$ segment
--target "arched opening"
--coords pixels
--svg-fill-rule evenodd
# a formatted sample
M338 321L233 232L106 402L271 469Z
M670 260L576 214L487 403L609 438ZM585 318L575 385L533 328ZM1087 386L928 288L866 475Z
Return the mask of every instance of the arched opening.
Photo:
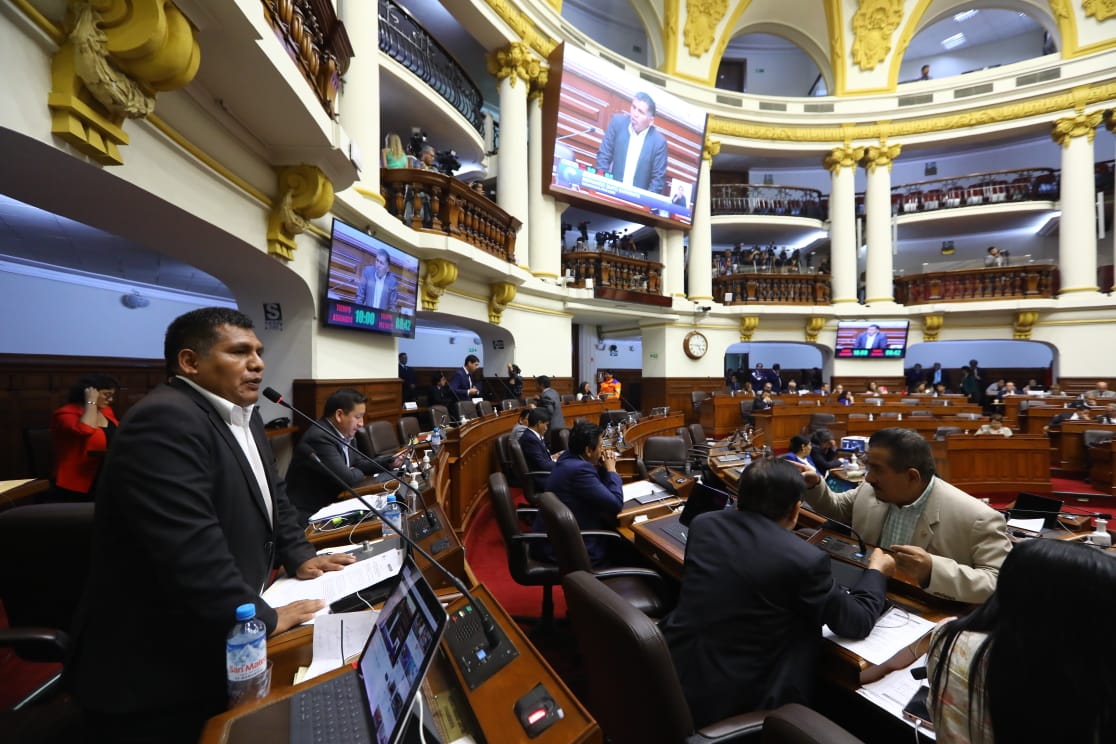
M515 339L506 328L480 320L438 312L420 311L416 315L416 333L413 339L399 338L398 353L408 355L408 364L417 371L417 383L419 395L427 393L436 376L444 373L449 379L457 369L462 367L467 356L474 355L482 362L479 373L493 389L488 392L496 399L515 397L507 387L507 367L514 359Z
M658 33L649 34L647 28L657 29L661 24L656 22L651 8L645 3L637 3L638 9L626 0L604 4L581 0L566 0L562 3L561 16L569 25L606 49L642 65L656 68L663 56L662 43Z
M805 36L800 37L794 30L781 27L750 26L745 33L740 33L730 39L719 62L716 83L717 88L756 95L789 96L807 96L826 95L833 85L832 77L824 56Z
M787 391L791 380L795 383L794 388L798 391L816 390L823 381L828 379L827 368L832 359L832 351L828 347L806 343L767 342L743 342L730 345L725 351L724 366L726 379L735 372L740 383L751 382L758 391L757 383L761 378L771 381L776 391Z
M976 360L981 371L979 383L981 391L997 379L1011 380L1021 390L1032 378L1046 388L1054 382L1057 353L1055 346L1042 342L1019 340L966 340L962 341L913 343L908 349L905 364L908 382L914 378L915 365L920 365L924 379L930 376L936 363L941 365L943 383L949 392L960 392L963 369L969 367L972 360Z

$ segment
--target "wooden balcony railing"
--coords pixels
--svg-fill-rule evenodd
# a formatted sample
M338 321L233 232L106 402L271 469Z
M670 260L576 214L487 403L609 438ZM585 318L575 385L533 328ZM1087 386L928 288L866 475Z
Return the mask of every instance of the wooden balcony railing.
M341 84L341 77L347 70L354 52L343 24L337 17L331 0L262 0L267 20L315 92L327 113L336 117L335 100Z
M727 305L762 304L812 305L825 305L830 303L831 297L830 276L820 274L786 274L748 273L722 276L713 278L713 296Z
M711 211L712 215L729 214L768 215L804 217L825 220L826 216L821 192L817 189L798 187L751 184L713 184L711 188Z
M415 230L448 234L492 255L514 263L516 234L521 225L520 221L503 210L493 201L473 191L462 181L435 171L381 168L381 193L385 200L387 211Z
M979 205L1027 201L1058 201L1060 194L1060 172L1050 168L1030 168L996 171L923 181L892 186L892 214L905 214ZM858 206L863 203L858 195Z
M895 298L900 305L915 305L930 302L961 302L1006 299L1029 299L1054 298L1057 288L1057 270L1054 265L1037 263L1016 266L933 272L895 278Z
M573 279L567 286L575 288L585 288L587 279L592 280L597 296L654 304L663 304L662 300L670 301L661 295L661 280L663 265L657 262L604 252L570 252L563 255L562 265L564 274L572 275ZM617 291L631 296L621 297Z
M420 78L466 118L479 133L484 133L483 99L479 88L455 59L409 12L391 0L379 0L379 48ZM355 0L363 3L369 0Z

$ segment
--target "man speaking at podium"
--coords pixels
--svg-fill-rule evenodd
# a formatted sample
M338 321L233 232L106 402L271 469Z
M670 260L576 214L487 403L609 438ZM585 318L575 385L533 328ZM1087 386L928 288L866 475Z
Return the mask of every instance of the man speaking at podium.
M652 123L656 112L654 100L645 92L636 92L632 99L628 114L614 114L597 153L597 168L606 173L611 173L614 179L630 186L661 194L665 186L668 152L666 139Z
M354 561L348 556L316 556L288 501L255 405L262 382L262 348L249 317L228 308L201 308L174 319L165 336L165 359L170 382L156 388L126 414L110 448L97 492L90 577L74 626L75 651L66 676L95 742L196 742L206 720L226 708L225 636L236 621L236 606L251 602L271 635L309 620L324 603L308 599L273 609L259 597L275 565L283 565L289 574L307 580Z

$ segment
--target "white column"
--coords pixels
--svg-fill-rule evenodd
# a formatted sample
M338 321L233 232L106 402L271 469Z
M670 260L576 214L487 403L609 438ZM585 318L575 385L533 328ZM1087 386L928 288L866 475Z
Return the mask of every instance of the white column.
M720 142L707 138L703 151L693 212L693 217L689 240L689 259L687 264L688 292L689 298L695 301L712 300L711 235L711 193L710 182L711 160L719 152Z
M378 53L354 55L347 71L339 105L339 119L342 127L360 152L360 170L359 185L380 201L380 166L383 143L380 131L380 93ZM343 22L356 41L365 40L378 50L378 4L367 2L346 2L343 7ZM410 134L408 130L397 132L405 145Z
M522 223L517 239L517 260L524 261L518 254L522 250L529 256L530 230L528 194L528 180L525 176L523 164L528 161L528 143L527 98L530 78L539 75L539 62L529 48L518 42L490 54L488 58L488 70L499 79L500 133L500 146L497 165L497 204Z
M1112 242L1112 253L1110 257L1113 267L1113 283L1111 287L1105 288L1105 291L1116 291L1116 201L1114 201L1112 219L1107 223L1113 226L1109 238ZM1116 132L1116 113L1109 109L1104 116L1105 127L1111 132ZM1116 185L1112 189L1116 197Z
M863 148L853 148L847 144L843 147L834 148L823 162L831 174L831 190L829 200L831 289L832 304L845 303L857 303L857 257L855 199L855 171L858 162L863 156Z
M549 177L550 169L544 166L542 154L542 108L543 90L546 84L545 71L531 81L531 88L528 98L528 184L529 220L528 251L519 252L517 256L521 266L525 263L533 275L555 281L561 273L561 245L559 227L554 217L555 203L553 197L543 194L543 180Z
M1093 148L1096 127L1100 121L1102 114L1098 112L1093 114L1080 113L1076 116L1058 120L1054 126L1052 138L1062 146L1060 198L1061 216L1059 231L1059 245L1060 295L1082 292L1096 292L1097 251Z
M862 162L867 171L866 208L866 233L867 255L866 280L866 304L894 302L893 285L893 247L891 223L891 179L890 174L892 161L898 157L901 146L882 143L879 147L873 146L866 148Z
M676 296L685 298L684 234L679 230L656 228L656 232L659 238L661 260L664 266L662 280L662 292L664 296Z

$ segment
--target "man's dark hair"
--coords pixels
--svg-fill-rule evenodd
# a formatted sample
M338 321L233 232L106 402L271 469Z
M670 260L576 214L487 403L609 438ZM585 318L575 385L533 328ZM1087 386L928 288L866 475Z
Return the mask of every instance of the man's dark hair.
M869 440L869 448L879 447L888 451L887 463L889 468L895 471L905 471L914 467L919 473L922 481L926 484L935 473L934 459L930 444L917 431L896 427L878 430Z
M335 391L328 396L325 402L323 412L323 417L328 418L336 411L341 410L348 415L358 404L366 403L366 397L358 391L350 388L342 388Z
M737 492L737 508L742 511L755 512L776 521L781 521L790 515L795 507L804 499L806 488L805 481L798 469L790 463L781 459L763 458L755 461L744 470L739 481Z
M480 363L479 359L476 355L470 354L465 358L464 363L466 365L470 363Z
M640 91L633 95L633 100L639 100L644 102L647 104L649 113L653 118L656 113L656 105L653 99L645 92Z
M116 390L120 387L119 382L116 378L103 374L91 374L83 376L69 389L67 397L67 402L73 404L83 404L85 401L85 388L92 387L101 390Z
M528 417L528 426L533 427L543 421L548 422L551 420L551 416L548 410L544 408L535 408L530 410Z
M390 267L390 254L385 248L379 247L374 248L374 253L377 258L383 257L387 261Z
M164 358L168 377L179 373L177 357L182 349L191 349L200 356L206 356L218 337L217 329L224 325L250 330L254 328L253 321L246 315L235 309L220 307L206 307L191 311L180 316L171 323L166 332L164 344Z
M437 372L432 375L432 386L437 386L445 376L443 372Z
M569 439L567 445L568 449L577 456L582 456L587 448L595 448L601 437L602 433L600 427L587 421L578 421L570 431Z
M796 453L806 445L811 444L811 440L800 434L792 436L789 443L790 451Z
M549 377L545 375L542 375L538 377L537 376L536 381L540 389L545 389L550 387L551 382Z
M527 407L523 407L519 409L518 417L518 421L522 422L528 419L530 412L535 409Z
M831 430L825 429L819 429L811 435L811 442L816 446L824 446L831 440L835 438Z

